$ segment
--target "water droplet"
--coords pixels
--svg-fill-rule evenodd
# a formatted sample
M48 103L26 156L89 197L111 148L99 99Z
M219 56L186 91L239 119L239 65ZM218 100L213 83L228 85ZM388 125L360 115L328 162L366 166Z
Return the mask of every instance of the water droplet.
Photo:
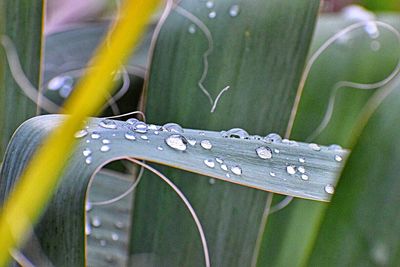
M134 134L135 133L133 133L129 131L124 134L126 135L124 135L127 140L133 140L131 141L136 140L136 138Z
M187 139L188 143L192 146L195 146L197 142L195 139Z
M57 76L53 78L48 82L48 89L54 91L61 89L64 86L72 86L73 82L73 78L69 76Z
M85 226L85 233L87 236L91 235L92 231L91 227L89 223L86 223Z
M370 37L370 38L374 39L378 38L380 34L378 29L376 23L371 21L372 22L367 23L364 28L367 33Z
M301 177L302 180L307 181L309 179L308 175L304 174L302 174Z
M235 166L231 167L232 174L233 173L237 175L241 175L242 173L242 169L238 166Z
M333 194L335 190L334 186L331 184L327 184L325 187L325 192L329 194Z
M214 7L214 2L212 1L207 1L206 3L206 7L210 9Z
M108 152L110 150L110 146L106 145L102 145L100 149L101 152Z
M206 140L202 140L200 143L201 147L207 150L210 150L212 147L212 143L208 140L204 139Z
M114 226L118 229L123 229L124 225L123 222L119 221L118 221L114 223Z
M95 216L94 216L91 221L92 226L98 228L96 227L100 227L102 224L102 223L99 217Z
M289 143L290 146L298 146L298 143L296 141L292 140L290 140Z
M254 136L249 136L249 139L254 140L262 140L263 138L261 136L257 135L252 135Z
M85 210L86 212L90 212L92 210L92 206L90 202L86 202L85 205Z
M224 161L220 158L216 157L215 159L217 163L218 162L220 164L222 164Z
M216 16L216 12L215 11L211 11L208 15L208 16L210 19L214 19Z
M140 138L144 140L148 140L148 136L144 135L141 135Z
M312 150L316 151L320 151L321 149L321 147L317 144L313 143L311 143L308 145Z
M220 166L222 170L227 171L228 171L228 168L226 164L221 164Z
M209 182L210 185L214 185L216 181L215 180L214 178L210 178L208 182Z
M87 157L91 155L92 153L91 149L87 148L85 148L82 152L85 158L86 157Z
M379 51L381 46L380 42L375 40L373 41L372 41L370 46L373 51Z
M265 138L264 136L264 141L268 143L280 143L282 140L281 136L278 134L275 133L272 133L268 134Z
M229 10L229 14L231 17L235 17L238 16L238 15L240 11L240 9L239 5L234 5L232 6L231 6Z
M295 174L296 172L296 167L293 165L288 165L286 168L287 173L291 175Z
M161 146L159 146L156 148L160 151L163 151L165 149Z
M275 148L274 151L277 155L278 154L280 153L280 150Z
M138 133L146 133L148 131L148 127L146 123L139 121L137 123L133 125L133 130Z
M388 262L390 259L390 251L388 246L384 243L380 241L373 245L371 251L370 251L372 259L378 267L379 266L388 266Z
M102 240L104 239L100 240L100 246L105 247L107 243L106 240Z
M88 139L87 138L86 143L90 143L90 140Z
M113 233L112 232L111 237L113 241L118 241L119 239L119 237L117 233Z
M256 149L256 152L259 158L260 157L262 159L271 159L272 157L272 151L269 147L261 146Z
M343 158L339 155L335 155L334 157L335 161L340 162L341 162Z
M297 160L301 163L305 163L306 159L305 161L305 158L301 157Z
M151 130L155 131L159 129L158 128L156 125L152 124L150 124L149 126L148 124L148 129Z
M205 136L205 133L203 132L199 132L199 135L204 136Z
M74 134L75 139L76 138L80 138L84 137L89 133L85 130L81 130L77 132Z
M126 123L131 125L135 125L139 120L135 118L131 118L127 120Z
M154 131L154 134L157 135L160 133L158 131Z
M89 165L90 164L92 163L92 158L93 157L89 156L85 159L85 163Z
M174 133L178 133L182 134L184 131L182 127L178 124L174 123L167 123L162 126L162 130L165 131Z
M117 127L116 123L115 122L115 121L107 119L103 119L105 120L102 120L99 124L100 127L108 129L116 129Z
M275 177L276 176L275 172L270 171L272 172L268 173L271 175L269 176Z
M249 137L249 134L244 130L240 128L234 128L222 133L222 136L226 138L235 138L244 139Z
M176 150L183 151L185 151L187 148L187 141L182 135L178 134L173 134L165 139L165 143L170 147Z
M196 31L196 26L193 24L191 24L188 29L188 31L190 34L194 34Z
M304 166L299 166L297 169L300 173L304 174L305 173L305 169Z
M332 151L337 150L342 150L342 147L341 146L336 144L333 144L329 146L328 149L329 150L334 150Z
M95 131L93 133L92 131L91 138L94 139L99 139L101 137L99 133Z
M111 143L109 139L103 139L102 142L104 144L110 144Z
M232 176L228 173L227 173L224 175L228 178L230 178Z
M206 159L203 161L206 166L210 168L214 168L215 166L215 162L211 159Z

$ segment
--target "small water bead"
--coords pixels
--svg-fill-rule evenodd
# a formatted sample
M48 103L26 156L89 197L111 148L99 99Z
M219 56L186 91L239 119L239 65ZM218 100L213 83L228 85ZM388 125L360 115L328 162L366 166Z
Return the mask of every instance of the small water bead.
M86 143L90 143L90 140L88 139L87 138Z
M305 158L301 157L297 160L301 163L305 163L306 159L305 161Z
M336 144L333 144L329 146L328 149L329 150L335 151L336 150L342 150L342 147L341 146Z
M233 173L236 175L241 175L242 173L242 169L238 166L235 166L231 167L232 174Z
M259 158L264 159L271 159L272 157L272 150L268 147L262 146L257 148L256 147L256 152Z
M329 194L333 194L335 190L334 186L331 184L327 184L324 189L325 189L325 192Z
M126 134L124 135L127 140L132 140L132 141L136 140L136 139L135 135L131 132L127 131L129 132L124 133Z
M110 146L106 145L102 145L100 148L100 151L103 152L108 152L110 150Z
M280 143L282 140L281 136L278 134L275 133L272 133L268 134L265 138L264 136L264 141L268 143Z
M312 150L316 151L320 151L321 149L321 147L317 144L313 143L311 143L308 145Z
M53 78L48 82L48 89L54 91L61 89L64 86L72 86L73 82L73 78L69 76L57 76Z
M200 143L201 147L207 150L210 150L212 148L212 144L209 140L205 139L206 140L202 140Z
M85 233L87 236L91 235L92 231L92 229L89 223L86 223L85 226Z
M112 233L111 235L111 239L114 241L118 241L119 239L119 237L117 233Z
M146 133L148 130L148 125L146 123L139 121L137 123L133 125L133 130L138 133Z
M106 119L102 120L99 124L100 127L107 129L116 129L117 127L116 122L112 120L108 119Z
M112 142L108 139L103 139L102 142L104 144L109 144Z
M91 221L92 226L98 228L96 227L100 227L102 224L102 223L99 217L95 216L94 216Z
M214 7L214 2L212 1L207 1L206 3L206 7L210 9Z
M187 139L188 143L192 146L195 146L197 142L195 139L189 139L191 138Z
M235 17L238 16L238 15L240 11L240 9L239 5L234 5L232 6L231 6L229 10L229 14L231 17Z
M196 26L193 24L192 24L188 27L188 31L190 34L194 34L196 31Z
M105 247L107 244L106 240L102 240L104 239L100 240L100 246Z
M300 173L304 174L306 172L304 166L299 166L297 169Z
M286 168L287 173L291 175L294 175L296 172L296 167L293 165L288 165Z
M157 135L160 133L158 131L154 131L154 134Z
M344 159L339 155L335 155L334 157L335 161L340 162Z
M165 139L165 143L170 147L176 150L183 151L185 151L187 148L187 141L182 135L178 134L175 134L171 135Z
M302 174L301 177L302 180L307 181L309 179L308 175L304 174Z
M148 140L148 136L144 135L141 135L140 138L144 140Z
M124 225L123 222L119 221L118 221L114 223L115 228L119 229L123 229Z
M92 163L92 158L93 157L89 156L85 159L85 163L89 165L90 164Z
M92 153L91 149L87 148L85 148L82 152L85 158L86 157L87 157L91 155Z
M206 166L210 168L214 168L215 166L215 162L211 159L206 159L203 161Z
M208 181L210 185L214 185L216 181L215 180L214 178L210 178Z
M216 157L215 159L217 163L218 162L220 164L222 164L224 161L220 158Z
M275 172L270 171L272 172L269 173L271 177L275 177L276 176Z
M174 123L167 123L162 126L162 130L165 131L175 133L180 133L180 134L184 133L184 131L182 127L178 124Z
M223 132L221 133L223 137L228 138L235 138L244 139L249 137L249 134L244 130L240 128L233 128L225 132Z
M199 135L204 136L205 136L205 133L203 132L199 132Z
M77 132L74 134L75 139L76 138L80 138L84 137L89 133L85 130L81 130Z
M228 166L225 164L221 164L220 167L222 170L227 171L228 171Z
M230 178L232 176L228 173L225 174L226 178Z
M126 123L131 125L135 125L138 121L139 123L139 120L135 118L131 118L127 120Z
M208 15L209 18L212 19L216 18L216 12L215 11L211 11Z
M280 150L278 149L274 149L274 152L277 154L281 153L280 152Z
M163 151L165 149L161 146L159 146L156 148L160 151Z
M99 139L101 136L99 133L94 131L93 133L92 131L91 138L94 139Z

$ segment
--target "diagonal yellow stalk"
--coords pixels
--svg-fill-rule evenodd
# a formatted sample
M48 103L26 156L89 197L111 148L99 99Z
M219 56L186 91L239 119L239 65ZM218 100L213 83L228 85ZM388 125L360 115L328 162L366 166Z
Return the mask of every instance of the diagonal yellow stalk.
M9 259L9 251L18 246L24 241L24 237L30 230L40 215L47 202L55 189L63 169L66 157L72 150L76 141L74 135L82 126L85 118L96 113L106 101L106 97L111 89L113 82L112 72L117 70L127 57L138 40L150 17L157 6L159 0L127 0L121 11L120 17L108 38L108 42L103 42L91 63L95 68L85 75L78 84L74 93L66 104L64 110L69 115L58 128L53 131L44 142L43 146L36 152L4 206L0 214L0 266L6 266Z

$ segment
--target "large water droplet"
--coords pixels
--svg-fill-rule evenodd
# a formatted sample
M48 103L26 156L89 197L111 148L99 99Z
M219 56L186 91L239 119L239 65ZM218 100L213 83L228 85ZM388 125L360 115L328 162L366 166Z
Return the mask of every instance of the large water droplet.
M233 172L235 175L239 175L239 177L242 173L242 169L238 166L235 166L231 167L232 174Z
M228 171L228 166L225 164L221 164L220 167L222 170L227 171Z
M106 145L102 145L100 148L100 151L103 152L108 152L110 150L110 146Z
M344 159L339 155L335 155L334 157L335 161L340 162Z
M117 127L116 123L115 122L115 121L107 119L103 119L105 120L102 120L99 124L100 127L108 129L116 129Z
M184 131L182 127L178 124L174 123L167 123L162 126L162 130L165 131L174 133L178 133L182 134Z
M200 143L201 147L207 150L210 150L212 147L212 143L208 140L204 139L206 140L202 140Z
M131 141L136 140L136 138L133 132L127 131L129 132L124 133L126 134L124 135L127 140L133 140Z
M297 169L300 173L304 174L305 173L305 169L304 166L299 166Z
M118 241L119 239L119 237L117 233L112 233L111 235L111 239L114 241Z
M135 118L131 118L127 120L126 123L131 125L135 125L139 120Z
M91 138L94 139L99 139L101 136L98 132L94 131L93 133L92 131Z
M332 151L338 150L342 150L342 147L341 146L336 144L333 144L329 146L328 149L329 150L334 150Z
M256 148L256 152L259 158L260 157L262 159L271 159L272 157L272 150L268 147L263 146Z
M85 137L88 133L87 131L83 129L84 130L81 130L75 133L74 136L76 138L80 138Z
M93 157L89 156L85 159L85 163L89 165L90 164L92 163L92 158Z
M92 210L92 206L90 202L86 202L85 205L85 210L86 212L90 212Z
M312 143L310 143L309 146L312 150L316 151L320 151L321 149L321 148L318 144Z
M331 184L327 184L324 189L325 189L325 192L329 194L333 194L335 190L334 186Z
M211 159L206 159L203 161L206 166L210 168L214 168L215 166L215 162Z
M296 167L293 165L288 165L286 168L287 173L291 175L295 174L296 172Z
M91 149L87 148L85 148L82 152L85 158L86 157L87 157L91 155L92 153Z
M211 11L208 15L208 16L210 19L214 19L216 16L216 12L215 11Z
M240 11L240 9L239 5L234 5L232 6L231 6L229 10L229 14L231 17L235 17L238 16L238 15Z
M275 133L272 133L268 134L265 138L264 136L264 141L268 143L280 143L282 140L281 136L278 134Z
M103 224L102 223L99 217L95 216L94 216L91 221L92 226L95 227L99 227Z
M214 7L214 2L212 1L207 1L206 3L206 7L210 9Z
M223 138L224 137L231 138L237 138L244 139L249 137L249 134L244 130L240 128L234 128L222 133Z
M191 24L190 26L189 24L188 31L190 34L194 34L196 31L196 26L193 24Z
M69 76L56 76L49 81L48 85L48 89L54 91L61 89L64 86L72 86L73 82L73 78Z
M309 179L308 175L304 174L302 174L301 177L302 180L307 181Z
M165 143L170 147L176 150L183 151L185 151L187 148L187 140L182 135L178 134L173 134L165 139Z
M137 123L133 125L133 130L138 133L146 133L148 130L148 125L146 123L139 121Z

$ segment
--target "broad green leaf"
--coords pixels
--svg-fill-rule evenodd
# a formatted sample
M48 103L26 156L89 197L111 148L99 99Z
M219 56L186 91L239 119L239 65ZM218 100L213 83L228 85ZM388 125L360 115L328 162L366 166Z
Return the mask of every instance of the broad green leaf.
M145 99L145 110L149 120L157 123L176 122L190 128L218 130L240 127L254 134L265 135L270 132L285 133L314 27L319 1L283 1L279 0L257 1L214 1L207 6L206 1L180 1L179 6L172 12L163 25L155 47ZM214 184L206 178L162 167L163 172L175 182L189 198L203 223L210 249L212 266L250 266L267 197L266 193L218 181ZM203 266L202 252L196 229L189 215L176 197L157 180L144 177L135 199L132 253L154 253L164 266ZM221 95L214 113L209 99L199 86L201 82L214 101L225 86L231 87Z
M400 79L398 78L386 90L390 93L386 96L381 104L369 119L364 128L355 145L341 176L336 193L331 204L327 210L312 254L308 262L310 266L365 266L398 266L400 262L399 250L400 246L398 235L400 228L400 211L398 207L400 196L398 190L400 186L399 173L399 150L398 137L399 127ZM366 111L369 116L370 110Z
M335 83L344 80L355 82L372 83L385 79L395 68L399 58L400 46L394 34L378 26L379 37L374 39L369 36L364 26L348 34L345 42L339 40L326 50L316 62L312 69L302 96L291 137L297 140L306 140L318 126L326 109L328 101ZM258 266L301 266L306 260L312 249L312 245L316 237L326 204L306 200L294 199L287 207L269 217L259 257ZM350 145L351 133L366 102L377 90L364 90L348 88L342 88L338 90L332 118L324 131L313 140L326 144L336 143L346 147ZM312 46L313 53L332 35L349 25L358 22L340 14L334 15L323 15L319 18ZM379 15L378 19L400 29L399 15L386 14ZM371 49L371 44L375 41L379 42L380 49L376 51ZM275 197L274 205L280 202L283 198Z
M40 78L41 44L42 21L43 1L18 0L13 1L1 1L0 5L1 21L1 34L7 35L11 40L16 48L22 67L28 78L34 86L38 86ZM7 144L10 139L12 134L22 122L36 114L36 106L34 102L25 96L21 89L15 82L11 74L5 55L3 46L1 52L0 96L0 161L2 160Z
M179 136L183 142L174 143L185 147L182 151L168 141L177 134L173 132L156 130L155 126L146 133L137 133L131 124L119 121L92 119L80 136L82 136L74 154L68 156L69 163L61 180L59 187L35 232L45 253L55 266L83 266L85 255L84 243L85 205L87 186L95 170L113 160L130 157L154 162L209 176L214 178L264 190L313 199L327 202L331 195L325 186L336 183L335 178L341 167L341 161L334 159L338 156L344 159L347 153L342 150L331 150L326 147L321 147L317 150L304 143L268 143L262 140L252 139L224 138L219 132L184 129L184 133ZM69 118L55 115L48 115L30 119L19 128L8 148L1 174L0 189L1 203L8 196L35 150L43 144L43 138L56 127ZM290 169L298 165L299 158L305 158L304 167L308 174L307 178L302 177L300 167L295 174ZM267 158L261 158L257 152L259 147L268 148ZM118 189L118 179L110 192ZM118 203L118 209L129 206ZM218 162L217 158L224 159L223 165ZM112 126L104 128L104 122ZM211 147L206 144L205 140L211 143ZM154 176L144 178L154 180ZM155 253L157 260L161 260ZM154 194L149 190L148 194ZM167 204L164 208L169 208Z

